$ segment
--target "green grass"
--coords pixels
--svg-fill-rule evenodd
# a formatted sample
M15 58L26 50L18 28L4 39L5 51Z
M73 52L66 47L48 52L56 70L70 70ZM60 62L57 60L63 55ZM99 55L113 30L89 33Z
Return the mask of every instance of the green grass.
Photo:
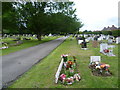
M58 38L60 36L56 37L58 36L54 37L46 37L43 39L41 40L43 41L38 41L37 39L25 40L23 40L23 44L16 46L10 46L9 48L1 50L0 51L2 51L2 54L0 55L6 55L20 50L34 46L39 44L53 40ZM11 40L15 40L11 38L6 38L1 41L8 42L10 44L16 43L17 42Z
M116 45L116 47L114 50L114 52L117 56L115 57L109 57L104 55L100 53L99 52L99 47L97 48L93 48L91 43L88 44L88 46L89 50L81 50L79 45L77 45L77 41L75 40L70 41L72 40L67 39L66 41L57 48L45 58L39 63L38 64L34 66L20 78L14 82L15 83L8 88L116 88L118 87L118 45ZM69 54L72 59L73 54L77 58L78 70L80 71L81 75L82 78L80 82L75 83L72 85L65 86L65 85L60 84L56 84L54 83L55 77L54 77L58 67L61 60L61 54ZM94 56L95 55L100 55L102 60L102 62L110 64L111 67L109 68L110 70L113 74L112 76L106 77L93 76L90 69L89 70L88 65L90 61L90 56Z

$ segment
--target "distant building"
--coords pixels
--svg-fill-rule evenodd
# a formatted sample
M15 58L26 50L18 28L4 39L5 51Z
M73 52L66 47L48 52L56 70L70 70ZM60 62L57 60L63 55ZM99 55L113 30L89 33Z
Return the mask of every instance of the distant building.
M117 29L120 30L120 27Z
M113 27L109 27L108 25L107 29L105 26L103 29L104 31L109 30L118 30L120 27L118 28L113 25L111 26Z

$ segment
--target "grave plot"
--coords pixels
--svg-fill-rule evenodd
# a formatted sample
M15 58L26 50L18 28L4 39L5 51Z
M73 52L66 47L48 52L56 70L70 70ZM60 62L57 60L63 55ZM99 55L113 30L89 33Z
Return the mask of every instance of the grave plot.
M78 40L78 45L80 45L83 41L84 40Z
M90 62L89 67L91 70L93 75L98 76L111 76L112 74L109 69L110 65L109 64L101 63L101 57L99 56L91 56L90 58Z
M108 44L113 44L113 39L108 39Z
M92 42L92 47L97 48L99 44L98 41L94 40Z
M60 83L64 85L70 85L81 80L81 77L79 72L77 68L77 65L76 58L77 57L73 56L73 60L68 60L68 55L62 55L62 57L61 55L62 59L59 66L55 76L55 83Z
M104 55L111 56L115 56L113 53L113 47L114 49L115 45L109 45L106 43L101 43L100 46L100 52L104 54Z
M1 43L0 48L1 49L7 49L8 47L8 43L4 42L1 42L0 45Z
M81 45L81 49L85 50L89 49L87 47L87 43L89 43L89 39L85 38L87 39L81 37L77 37L78 43L78 45Z
M17 43L9 44L11 46L18 46L24 43L23 42L22 40L18 40L18 41L15 42Z
M81 49L86 50L88 49L87 46L88 41L87 43L84 39L83 42L79 45L81 45Z
M108 36L110 37L106 40L108 40L108 44L112 44L115 43L116 39L115 41L115 37L111 36Z

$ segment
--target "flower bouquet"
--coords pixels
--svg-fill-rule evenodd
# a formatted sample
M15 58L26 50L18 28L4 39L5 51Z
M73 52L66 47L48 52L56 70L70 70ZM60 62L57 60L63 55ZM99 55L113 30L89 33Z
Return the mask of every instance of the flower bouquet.
M68 55L66 54L67 55L63 54L60 56L62 57L64 62L68 61L67 60Z
M62 60L64 61L63 64L62 70L60 76L59 75L59 80L62 84L66 85L70 85L74 83L76 81L80 81L81 79L80 73L78 73L76 66L76 58L74 55L73 60L68 60L68 57L67 60ZM60 56L64 59L64 57L67 57L69 55L64 55L64 54Z
M102 50L105 52L103 53L109 53L109 50L107 49Z
M100 76L108 76L112 75L112 74L108 68L111 66L108 64L97 62L93 62L89 64L89 67L92 71L93 75Z

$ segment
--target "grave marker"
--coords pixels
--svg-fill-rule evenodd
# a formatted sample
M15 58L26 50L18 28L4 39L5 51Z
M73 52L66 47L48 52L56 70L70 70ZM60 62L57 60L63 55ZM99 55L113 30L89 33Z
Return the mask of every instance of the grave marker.
M80 45L83 41L84 40L78 40L78 44Z
M108 39L108 44L112 44L113 43L113 39Z
M60 63L57 71L55 75L55 83L59 82L58 81L59 76L62 69L63 63L63 57Z
M101 43L100 46L100 52L103 53L105 52L102 50L108 49L108 44L106 43Z
M101 62L101 57L99 56L90 56L90 63L93 62Z
M119 44L120 42L120 37L117 37L116 40L116 44Z
M113 47L114 49L115 45L109 45L106 43L101 43L100 46L100 52L104 54L104 55L111 56L115 56L113 53ZM110 48L112 49L109 49Z

